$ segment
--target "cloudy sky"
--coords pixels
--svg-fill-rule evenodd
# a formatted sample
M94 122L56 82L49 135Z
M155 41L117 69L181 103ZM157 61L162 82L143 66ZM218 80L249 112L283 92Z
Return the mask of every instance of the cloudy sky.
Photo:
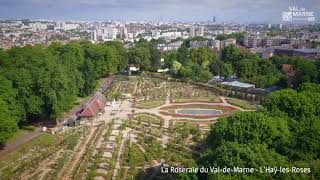
M215 15L218 22L239 22L243 23L252 22L265 22L276 23L281 21L281 12L288 10L289 5L297 5L305 8L309 11L314 11L316 16L316 20L319 21L320 9L320 0L0 0L0 19L24 18L39 19L66 20L105 20L109 19L128 20L168 20L193 21L206 20Z

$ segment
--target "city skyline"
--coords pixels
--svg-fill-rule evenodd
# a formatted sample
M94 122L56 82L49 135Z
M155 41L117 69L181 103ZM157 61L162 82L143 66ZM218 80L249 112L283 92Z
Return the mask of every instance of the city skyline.
M180 0L156 0L152 1L148 0L134 0L130 1L126 0L112 0L107 2L100 0L79 0L81 1L69 0L65 1L59 0L55 1L51 0L3 0L0 4L0 15L1 19L25 19L23 18L36 19L63 20L101 20L114 19L128 21L133 20L162 21L183 21L187 22L194 21L202 21L211 20L214 15L218 23L223 22L248 23L282 23L282 12L288 11L289 6L297 6L305 8L308 11L314 11L316 22L319 22L320 3L315 0L305 0L300 2L291 0L281 1L281 2L274 0L269 1L239 0L232 0L228 1L216 0L212 1L208 0L188 0L184 1Z

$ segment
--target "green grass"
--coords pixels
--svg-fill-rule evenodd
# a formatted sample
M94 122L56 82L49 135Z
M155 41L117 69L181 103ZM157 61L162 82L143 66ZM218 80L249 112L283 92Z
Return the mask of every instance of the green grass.
M194 98L185 98L173 99L173 102L176 103L182 103L197 102L202 102L215 103L222 102L218 99L220 98L211 98L213 97L207 98L198 98L192 97Z
M149 123L149 122L157 125L161 125L162 121L161 123L162 119L159 117L154 115L148 114L137 114L135 118L134 119L139 121L139 120L143 122Z
M223 113L229 113L239 111L238 109L233 108L229 107L225 107L221 105L214 105L198 104L194 103L196 104L180 105L172 105L165 107L161 108L161 110L164 110L172 113L173 112L172 110L176 111L174 110L181 109L209 109L222 110Z
M26 153L27 151L36 146L43 147L49 146L50 145L56 140L56 136L46 133L45 133L41 135L24 144L24 145L18 148L14 151L12 152L8 155L2 158L1 156L0 161L1 164L3 160L4 161L5 161L9 159L11 161L16 158L18 158L22 155Z
M18 139L29 134L35 130L37 128L33 126L22 126L21 129L17 129L19 130L15 133L14 133L12 137L8 139L7 144L13 143L14 142Z
M240 107L241 108L247 110L255 110L258 108L250 103L250 102L242 100L237 99L233 99L229 98L227 99L226 99L229 104Z
M174 127L177 128L184 128L193 127L197 128L197 124L196 123L182 122L175 122L175 123Z
M125 166L136 167L140 166L144 166L146 160L145 153L143 153L139 147L136 144L132 143L130 147L130 145L129 141L127 141L125 147L125 149L123 155L123 162Z
M146 102L139 102L135 105L137 108L144 109L148 109L157 107L165 103L162 101L148 101Z
M31 141L31 145L36 146L48 146L50 145L55 141L56 137L56 136L46 133L43 133L45 134L39 136L32 140Z
M48 147L53 148L49 146L51 145L55 142L56 138L56 136L50 134L44 133L19 147L5 156L0 157L0 167L4 167L5 166L9 163L11 162L15 162L17 160L22 157L29 152L30 152L31 149L36 147L41 149L44 148ZM19 164L19 168L25 168L25 167L30 165L30 162L26 161L24 161ZM9 176L10 172L7 172ZM46 150L45 154L47 152ZM19 171L18 169L17 172Z
M24 130L29 131L30 132L35 131L36 127L34 126L29 125L27 126L22 126L21 129Z
M14 133L12 137L8 139L7 144L10 144L14 142L18 139L30 133L30 131L22 129L20 129L15 133Z

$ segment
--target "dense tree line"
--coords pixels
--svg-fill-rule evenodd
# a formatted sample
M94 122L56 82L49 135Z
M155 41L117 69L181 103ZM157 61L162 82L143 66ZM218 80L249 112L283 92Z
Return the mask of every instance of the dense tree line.
M71 42L65 45L55 43L46 48L40 45L35 46L15 47L6 51L0 49L0 139L0 143L4 143L17 129L19 125L28 124L40 119L48 119L55 120L61 117L63 113L71 109L78 96L83 97L91 94L96 87L96 80L127 68L127 62L126 51L121 43L111 42L100 44L92 44L89 42Z
M237 47L233 45L230 45L223 49L221 53L222 54L221 59L222 63L226 63L231 65L234 72L241 81L255 84L258 87L264 88L275 84L284 85L286 80L285 74L278 68L272 62L272 61L260 59L257 55L253 54L246 50Z
M141 39L137 42L135 42L135 47L130 48L128 54L129 64L132 64L139 65L141 70L153 71L155 72L160 68L161 64L160 60L161 58L161 54L157 47L158 44L165 43L161 40L156 40L152 39L149 43L147 40Z
M207 82L211 77L212 79L212 73L210 72L210 68L212 64L216 61L217 57L216 53L215 53L211 50L208 48L189 49L185 48L182 47L177 50L165 55L164 62L165 60L165 66L169 68L172 75L178 78L190 79L196 81Z
M275 56L270 59L261 59L257 56L247 51L248 50L241 49L233 45L231 45L221 50L221 61L227 64L231 64L234 72L241 81L252 83L259 87L263 88L274 85L279 85L285 87L287 86L287 81L288 77L282 69L283 64L292 64L296 73L296 77L293 85L296 87L305 82L319 83L320 71L319 69L320 65L319 61L313 62L305 58L301 57L285 57ZM216 66L217 69L220 66ZM214 72L220 72L215 70Z
M297 90L289 89L274 92L268 95L263 109L257 112L247 112L241 113L225 118L221 118L218 123L212 126L209 135L206 140L206 144L207 148L196 158L199 167L205 166L218 167L240 167L257 168L259 172L261 167L279 167L290 168L294 167L301 168L311 168L309 173L262 173L256 172L252 174L248 173L234 173L226 174L220 173L198 174L199 179L206 179L219 178L217 179L247 178L252 179L251 175L256 179L267 179L276 178L281 179L285 178L290 179L320 179L320 143L320 110L318 106L320 102L320 84L302 83Z
M241 81L255 84L257 87L266 88L273 85L287 86L287 76L282 70L282 64L293 64L297 72L297 81L293 83L297 86L303 82L313 82L317 83L320 76L320 70L319 72L320 63L315 63L301 57L274 57L269 60L262 59L247 50L238 47L234 45L230 45L222 49L220 53L204 47L203 48L193 49L188 48L188 43L192 40L206 40L201 37L193 37L195 38L185 40L181 48L167 53L161 53L157 48L158 43L165 43L161 40L152 40L149 42L142 40L135 42L135 47L129 49L128 55L129 63L135 64L139 65L141 70L152 71L156 72L160 68L169 68L171 75L177 78L189 79L195 81L207 82L214 75L218 75L227 78L235 74ZM160 60L162 56L164 58L165 64L161 65ZM234 34L232 36L241 36L244 34ZM223 39L228 37L219 37Z
M295 87L297 87L301 84L305 82L318 83L320 82L320 61L318 61L318 60L314 62L309 60L302 57L297 57L275 56L271 58L272 63L279 69L281 69L281 65L284 64L289 64L293 65L296 76L296 77L293 82Z
M165 54L164 53L165 66L171 69L171 74L178 78L190 79L196 81L207 82L213 75L217 75L228 78L234 74L238 77L240 81L251 83L256 85L256 87L266 88L273 85L279 85L285 87L287 86L287 75L282 70L282 64L293 64L297 72L297 77L296 86L304 82L312 82L317 83L320 76L320 70L319 72L320 63L314 63L307 59L300 57L274 57L270 60L262 59L256 55L244 49L242 49L234 45L229 45L221 50L221 55L207 48L190 49L182 47L175 51Z

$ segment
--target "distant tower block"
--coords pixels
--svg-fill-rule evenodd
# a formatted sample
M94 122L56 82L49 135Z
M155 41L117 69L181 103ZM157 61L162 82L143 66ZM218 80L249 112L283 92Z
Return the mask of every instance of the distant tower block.
M229 27L225 26L223 28L223 34L228 34L228 28Z

